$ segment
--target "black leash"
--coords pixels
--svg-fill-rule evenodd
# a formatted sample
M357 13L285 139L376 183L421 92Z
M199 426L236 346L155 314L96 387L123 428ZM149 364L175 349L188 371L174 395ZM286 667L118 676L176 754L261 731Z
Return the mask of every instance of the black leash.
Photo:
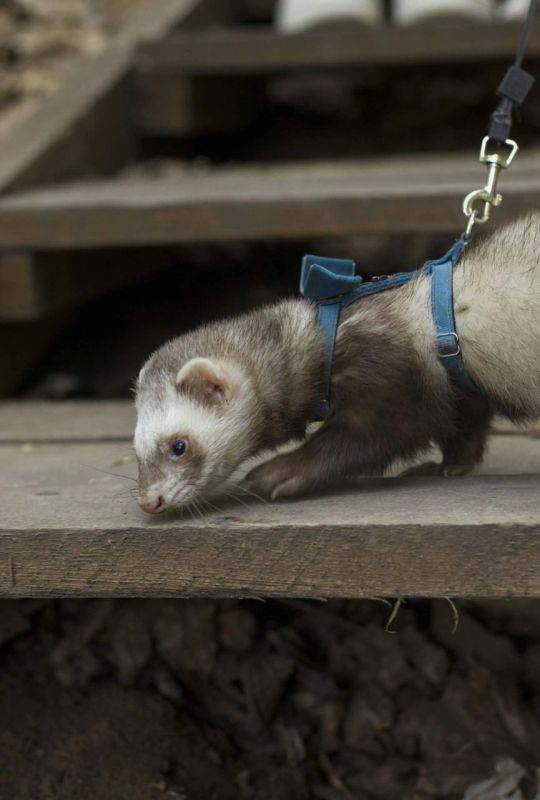
M497 192L497 184L500 171L510 165L518 151L518 144L510 138L516 108L522 106L536 79L528 72L522 66L532 28L535 21L538 0L530 0L529 9L522 30L514 62L507 71L497 90L500 101L491 116L486 135L482 142L479 161L488 166L488 179L485 186L468 194L463 203L463 211L469 220L464 236L469 239L475 225L487 222L490 217L492 207L498 206L502 201L502 195ZM483 211L478 210L477 204L483 204ZM494 152L490 152L491 144L495 145Z
M530 91L535 81L534 77L522 67L523 61L535 18L538 0L531 0L527 16L523 26L514 62L507 72L497 90L497 94L501 97L501 101L491 116L487 132L490 140L503 145L510 137L513 120L514 109L522 105Z

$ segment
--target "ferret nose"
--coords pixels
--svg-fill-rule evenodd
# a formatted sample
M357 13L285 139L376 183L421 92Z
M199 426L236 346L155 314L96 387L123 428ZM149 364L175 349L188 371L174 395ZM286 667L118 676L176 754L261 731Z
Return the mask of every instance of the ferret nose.
M156 514L162 512L164 509L164 503L163 499L160 495L158 498L150 499L142 497L138 499L139 504L142 510L150 514Z

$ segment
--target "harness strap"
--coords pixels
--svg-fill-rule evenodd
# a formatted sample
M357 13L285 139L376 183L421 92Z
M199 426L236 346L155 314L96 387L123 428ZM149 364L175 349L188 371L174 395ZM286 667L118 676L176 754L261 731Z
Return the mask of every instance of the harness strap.
M317 303L319 323L324 335L325 347L325 356L323 380L323 397L316 411L316 420L324 420L330 412L331 378L335 343L342 305L342 298L347 296L362 280L361 276L355 276L355 262L351 260L329 258L307 255L303 258L300 282L300 294Z
M448 253L439 260L428 262L423 269L431 275L431 308L436 332L438 354L455 386L468 391L478 391L477 387L467 372L463 360L460 342L456 327L453 297L453 271L468 241L462 237L451 249Z
M323 396L316 413L316 420L324 420L331 411L331 382L334 350L341 311L364 296L381 293L404 285L422 272L431 275L431 304L434 323L436 330L438 354L452 381L464 391L478 391L464 366L459 339L456 328L453 304L453 269L457 263L468 240L463 236L441 259L430 261L421 269L363 283L361 276L355 274L355 261L313 256L304 256L300 281L300 294L317 304L319 324L324 335L325 349L324 353Z
M341 310L341 302L336 302L332 303L321 303L319 306L319 323L325 334L325 360L323 380L324 390L324 395L317 409L317 419L324 419L330 414L331 385L333 358L335 343Z

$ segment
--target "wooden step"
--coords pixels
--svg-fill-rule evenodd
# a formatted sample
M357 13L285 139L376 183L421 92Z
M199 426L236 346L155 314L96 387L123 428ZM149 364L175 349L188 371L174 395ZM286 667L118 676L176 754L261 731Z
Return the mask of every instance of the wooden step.
M3 498L0 526L0 596L51 596L284 596L301 597L435 596L474 597L540 596L540 441L522 434L494 436L490 470L512 471L526 465L531 474L488 474L462 479L421 478L361 480L333 492L295 502L268 504L257 503L220 505L204 518L172 513L153 518L143 516L129 492L136 469L127 439L133 418L126 404L26 404L19 407L21 418L14 423L15 404L0 405L0 476Z
M369 27L350 25L340 30L314 30L285 36L270 26L209 27L175 32L160 43L142 43L137 52L134 71L135 122L138 133L144 137L182 137L205 132L246 128L248 122L261 114L261 102L265 95L264 79L273 75L337 70L348 71L368 68L447 65L450 71L457 65L480 64L496 61L509 61L513 59L520 33L520 25L506 22L480 23L447 20L408 27L387 26ZM527 58L540 55L540 30L533 30Z
M168 75L203 76L263 75L302 70L322 70L387 65L481 62L500 59L513 58L521 31L521 24L502 22L485 23L446 21L405 27L392 26L368 27L350 25L341 30L311 31L285 35L268 26L244 26L203 29L174 33L161 43L144 43L138 49L136 67L139 80L153 82L155 91L159 91L158 82ZM532 33L527 52L528 57L540 56L540 31L537 27Z
M293 239L373 233L459 233L464 225L460 202L467 191L485 184L485 169L478 164L476 152L469 155L401 157L367 161L344 161L218 168L204 172L187 170L174 180L121 180L78 183L11 196L0 201L0 248L52 250L205 242ZM540 154L532 151L519 157L500 183L506 202L493 215L498 224L540 205Z

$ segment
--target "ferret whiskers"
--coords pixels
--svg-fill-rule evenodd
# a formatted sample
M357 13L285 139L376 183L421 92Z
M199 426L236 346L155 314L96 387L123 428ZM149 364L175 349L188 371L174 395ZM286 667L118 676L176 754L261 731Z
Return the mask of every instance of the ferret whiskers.
M199 500L203 506L209 513L220 513L221 509L213 503L208 499L200 496Z
M235 488L254 498L266 504L270 504L268 500L262 496L248 489L240 484L231 484Z
M85 464L81 462L75 462L82 466L108 475L133 481L133 482L137 482L137 479L133 477L104 470L96 467L92 465Z
M116 498L136 498L138 495L138 490L135 488L130 488L128 489L120 490L114 493L111 497Z
M224 490L224 493L226 497L241 504L242 505L246 508L250 508L249 507L248 503L244 502L242 499L232 492Z
M198 504L197 500L193 499L192 500L190 504L191 506L192 504L194 508L205 527L209 527L206 519Z

